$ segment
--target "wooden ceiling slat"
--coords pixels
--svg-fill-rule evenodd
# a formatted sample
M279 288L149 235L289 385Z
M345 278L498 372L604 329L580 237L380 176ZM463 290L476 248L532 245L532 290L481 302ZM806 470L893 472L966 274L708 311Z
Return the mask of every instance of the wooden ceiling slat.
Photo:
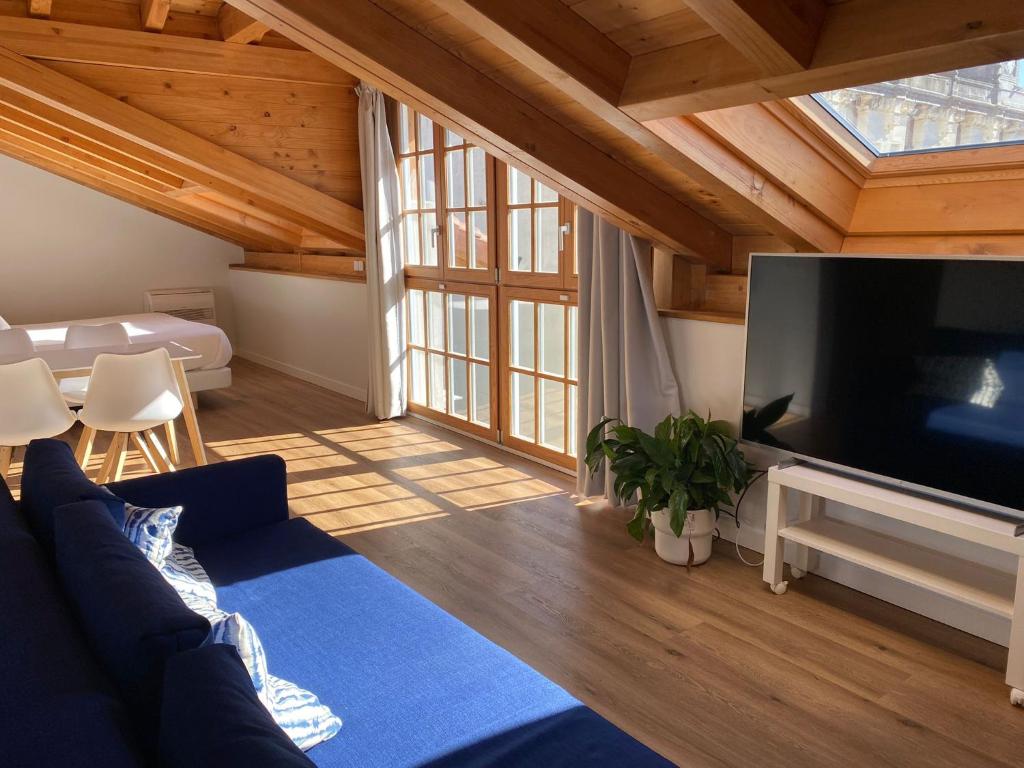
M35 59L65 61L199 74L216 74L264 80L346 86L352 85L352 76L308 51L225 44L221 41L206 40L167 34L157 35L129 30L0 15L0 45L22 55Z

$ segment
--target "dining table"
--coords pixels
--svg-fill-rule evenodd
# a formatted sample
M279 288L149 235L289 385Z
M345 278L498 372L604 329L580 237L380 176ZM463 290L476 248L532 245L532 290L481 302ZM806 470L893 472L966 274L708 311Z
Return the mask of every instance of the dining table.
M204 465L208 463L194 404L185 371L186 362L202 358L199 353L178 341L159 342L70 349L59 347L41 347L30 353L0 355L0 365L19 362L29 359L40 358L47 364L56 380L89 376L98 356L102 354L114 354L123 355L144 353L160 348L167 349L183 403L182 414L196 465Z

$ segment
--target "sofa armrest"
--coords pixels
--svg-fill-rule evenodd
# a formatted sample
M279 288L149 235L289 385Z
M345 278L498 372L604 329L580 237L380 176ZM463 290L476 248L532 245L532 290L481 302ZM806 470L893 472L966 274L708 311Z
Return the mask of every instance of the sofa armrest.
M193 547L233 537L250 530L286 520L289 516L287 498L286 466L284 460L275 455L265 455L137 478L107 485L112 492L130 504L146 507L180 506L184 507L174 539L185 546Z

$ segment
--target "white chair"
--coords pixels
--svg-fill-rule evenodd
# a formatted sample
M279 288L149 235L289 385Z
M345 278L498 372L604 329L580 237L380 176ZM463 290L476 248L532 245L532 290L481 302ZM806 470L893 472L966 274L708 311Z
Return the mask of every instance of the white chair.
M66 405L50 370L46 363L40 358L34 358L24 361L0 366L0 477L6 477L13 457L14 449L26 445L34 439L54 437L63 433L75 423L75 415Z
M34 353L34 345L28 332L20 328L9 328L0 331L0 355L30 355Z
M144 353L128 355L100 354L95 359L85 402L79 414L84 429L75 455L83 468L87 466L97 431L113 432L113 437L97 477L99 483L120 479L130 440L138 448L146 462L154 472L174 471L174 466L153 430L157 426L171 422L182 413L183 401L167 349L160 348Z
M120 322L98 325L70 325L67 330L64 345L64 349L74 349L117 346L125 346L131 343L129 334ZM89 377L77 377L60 380L59 386L66 402L71 406L83 405L88 388Z

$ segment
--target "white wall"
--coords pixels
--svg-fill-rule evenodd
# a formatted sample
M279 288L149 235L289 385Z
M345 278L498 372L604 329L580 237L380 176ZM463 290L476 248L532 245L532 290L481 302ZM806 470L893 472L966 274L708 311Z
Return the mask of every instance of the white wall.
M230 338L233 334L233 311L228 286L228 264L243 259L239 247L0 154L0 315L12 323L45 322L139 312L143 311L143 292L153 288L208 286L216 290L219 320Z
M237 355L327 388L362 400L366 398L368 345L366 288L364 284L306 277L233 270L229 281L234 299L236 330L235 351Z
M714 417L727 419L738 425L741 408L745 330L743 326L670 318L664 318L666 338L682 393L684 406L706 416L709 408ZM995 642L1008 645L1009 622L958 602L824 555L815 573ZM927 531L829 502L826 513L965 558L1014 573L1017 565L1011 557ZM762 552L766 501L765 483L762 478L747 494L741 510L742 526L738 533L740 544ZM762 469L772 462L771 453L747 450L747 459ZM734 540L738 534L730 519L722 519L721 532L726 539ZM765 599L786 599L776 597L765 591Z

